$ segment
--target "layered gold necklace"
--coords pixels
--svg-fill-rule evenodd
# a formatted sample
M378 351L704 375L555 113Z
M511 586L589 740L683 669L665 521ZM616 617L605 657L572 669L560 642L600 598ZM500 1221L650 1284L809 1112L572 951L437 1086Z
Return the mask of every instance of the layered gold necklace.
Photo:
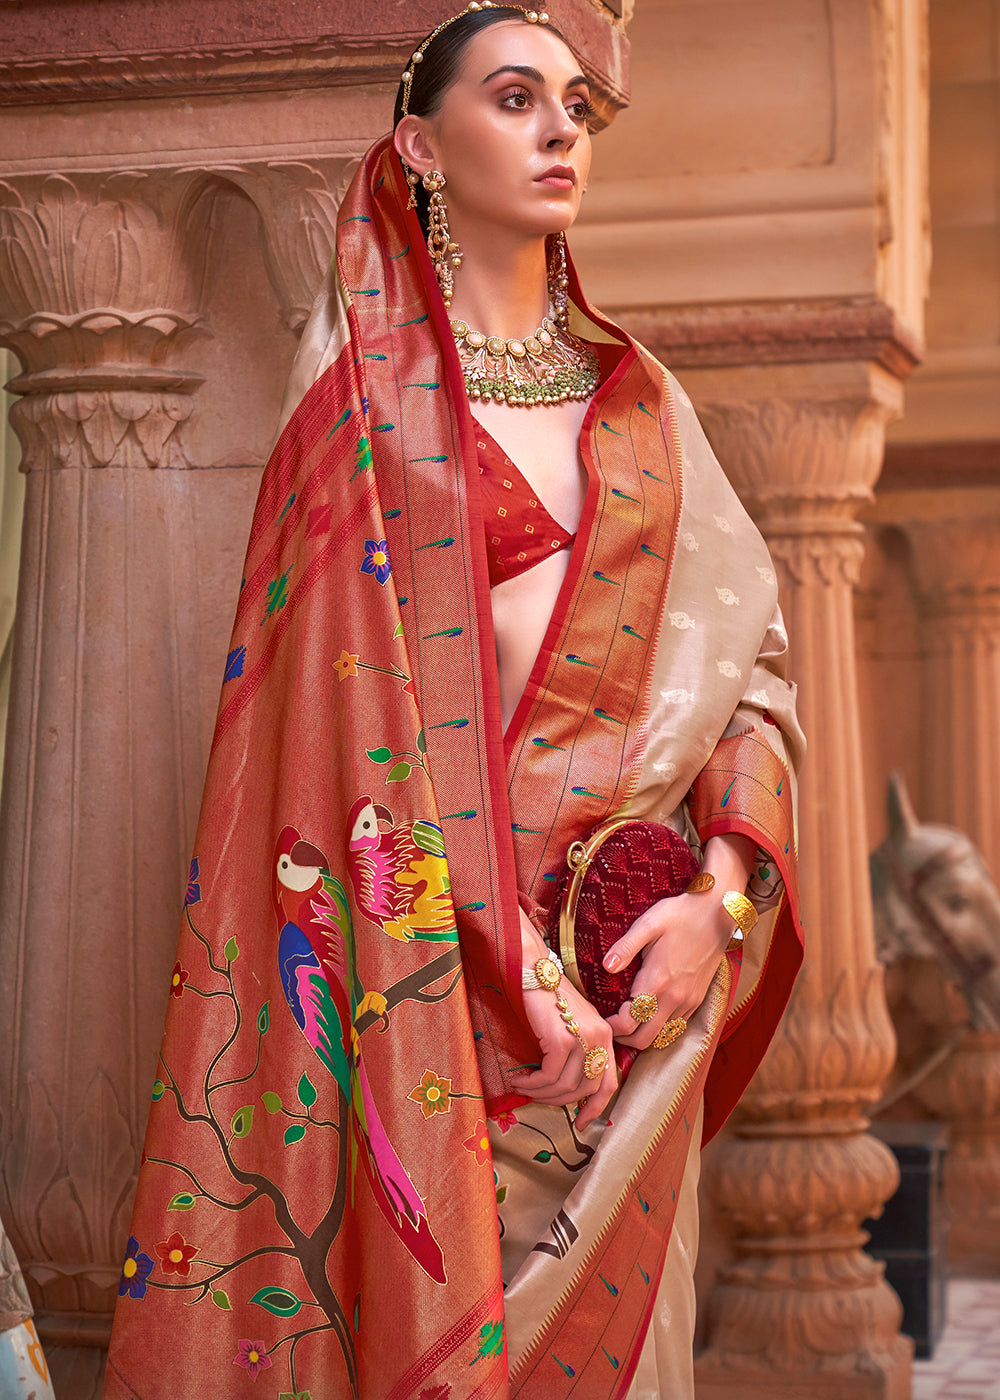
M462 320L450 321L470 400L492 401L525 407L554 405L572 400L584 400L590 397L598 385L600 372L597 356L591 347L546 317L534 334L522 340L488 336L472 329Z

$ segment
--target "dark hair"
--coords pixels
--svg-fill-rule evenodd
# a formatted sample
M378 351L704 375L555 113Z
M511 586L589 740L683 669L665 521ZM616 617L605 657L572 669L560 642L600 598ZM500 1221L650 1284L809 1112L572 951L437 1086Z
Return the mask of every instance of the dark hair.
M522 10L513 6L494 5L489 8L462 14L438 34L424 52L422 62L408 64L414 75L410 87L408 114L423 117L433 116L440 108L444 95L457 77L464 51L471 40L485 29L498 23L518 19L528 23ZM416 187L418 215L426 231L429 196L419 183ZM393 129L403 117L404 86L401 81L397 92L393 120ZM570 47L562 33L549 21L542 27Z

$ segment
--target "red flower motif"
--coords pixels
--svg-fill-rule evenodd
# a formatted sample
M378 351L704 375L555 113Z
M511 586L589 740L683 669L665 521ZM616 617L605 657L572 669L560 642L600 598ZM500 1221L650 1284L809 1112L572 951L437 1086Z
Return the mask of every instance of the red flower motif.
M252 1378L256 1378L260 1370L270 1368L272 1364L263 1343L242 1339L239 1343L239 1351L233 1363L244 1367L249 1371Z
M165 1275L175 1273L186 1278L190 1272L192 1259L199 1251L198 1247L187 1244L179 1232L175 1232L167 1240L156 1245L156 1251L159 1258L162 1271Z
M491 1116L491 1121L495 1122L503 1134L509 1132L519 1121L513 1111L509 1110Z
M180 961L177 961L174 966L171 978L170 991L170 995L178 997L182 996L184 985L189 977L189 973L182 968Z
M491 1159L490 1146L486 1122L481 1119L477 1124L474 1132L470 1138L464 1141L463 1145L468 1150L475 1153L477 1163L481 1165L488 1163Z

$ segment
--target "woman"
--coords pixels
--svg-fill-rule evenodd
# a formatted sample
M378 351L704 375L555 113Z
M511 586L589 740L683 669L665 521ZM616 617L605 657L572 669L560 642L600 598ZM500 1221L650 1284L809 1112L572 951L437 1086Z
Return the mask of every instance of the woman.
M679 1396L690 1391L696 1137L716 1131L754 1070L787 997L801 951L789 897L794 863L790 769L800 752L770 560L701 436L688 402L654 361L584 303L560 239L578 212L590 157L588 88L575 57L551 25L518 7L472 6L428 36L403 74L394 135L370 151L339 213L337 262L306 329L286 401L286 423L262 481L215 738L105 1390L107 1396L254 1395L263 1385L287 1397L452 1400L467 1396ZM569 844L618 812L671 824L699 844L708 888L653 905L608 953L606 968L642 956L631 994L607 1019L553 966L540 933ZM726 952L735 926L721 899L748 889L760 918L743 958ZM617 1064L635 1061L620 1094Z

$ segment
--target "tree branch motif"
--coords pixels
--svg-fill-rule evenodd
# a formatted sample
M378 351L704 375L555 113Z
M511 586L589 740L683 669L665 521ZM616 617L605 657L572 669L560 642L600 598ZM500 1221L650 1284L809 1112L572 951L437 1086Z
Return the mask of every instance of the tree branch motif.
M335 1291L327 1271L327 1261L344 1221L350 1178L352 1107L342 1084L336 1081L336 1117L322 1117L314 1109L320 1096L306 1072L297 1084L298 1106L287 1105L272 1089L261 1090L259 1098L267 1115L282 1115L289 1125L283 1134L286 1148L301 1141L307 1131L334 1131L337 1140L335 1190L320 1220L309 1229L302 1224L278 1182L241 1164L234 1147L253 1131L256 1103L245 1104L232 1114L220 1111L220 1093L254 1080L262 1068L264 1039L271 1029L270 1001L264 1001L253 1024L242 1005L233 967L241 953L236 938L229 938L220 956L195 921L193 907L201 901L197 859L193 863L185 909L186 923L204 954L208 972L221 980L222 987L192 986L189 971L175 965L171 995L193 994L221 1008L221 1039L196 1087L203 1109L193 1105L191 1084L183 1088L167 1057L160 1055L160 1073L153 1090L154 1102L168 1095L181 1122L212 1134L220 1162L233 1185L233 1192L169 1155L148 1156L147 1160L180 1173L185 1189L176 1191L165 1207L169 1213L190 1213L201 1201L221 1211L239 1213L267 1200L283 1240L247 1249L234 1259L202 1259L198 1248L177 1231L155 1246L159 1261L139 1252L138 1240L131 1239L119 1290L141 1298L148 1288L180 1295L189 1307L209 1302L227 1312L234 1308L228 1292L238 1285L241 1269L255 1259L276 1256L297 1265L303 1286L273 1283L238 1301L256 1305L287 1323L307 1308L316 1308L324 1319L283 1335L272 1344L246 1343L247 1355L235 1359L251 1368L267 1366L285 1343L292 1390L296 1390L296 1352L301 1341L326 1330L337 1336L351 1396L359 1400L355 1325ZM361 1038L374 1027L387 1032L390 1012L406 1001L433 1005L453 994L463 975L457 943L436 954L425 966L405 974L382 992L365 996L357 983L351 1037L358 1055ZM251 1027L257 1033L251 1068L226 1074L227 1057L242 1039L249 1060ZM231 1003L231 1025L221 1006L221 1000Z

